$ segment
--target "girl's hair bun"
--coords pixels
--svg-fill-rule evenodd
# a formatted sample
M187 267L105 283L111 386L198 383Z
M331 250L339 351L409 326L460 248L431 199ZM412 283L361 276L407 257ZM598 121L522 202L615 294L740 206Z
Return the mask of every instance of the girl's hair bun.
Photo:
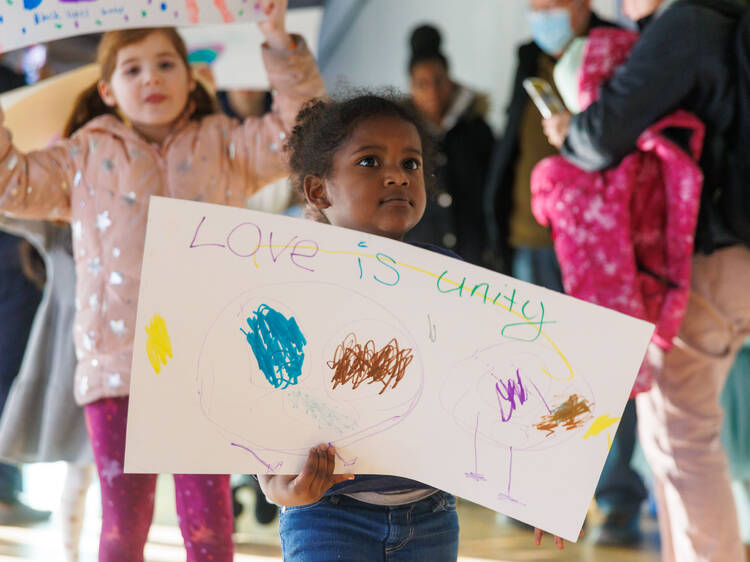
M410 39L411 50L413 54L426 55L436 55L440 53L440 49L442 38L439 31L433 26L425 24L420 26L413 30Z

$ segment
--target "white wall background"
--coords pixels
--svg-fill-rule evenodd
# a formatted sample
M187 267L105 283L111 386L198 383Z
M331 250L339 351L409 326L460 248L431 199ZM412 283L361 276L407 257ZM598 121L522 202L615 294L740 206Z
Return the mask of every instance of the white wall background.
M373 87L394 86L405 91L408 85L406 69L410 52L408 42L409 33L414 26L428 21L440 28L443 36L443 51L449 59L454 79L491 95L492 104L488 121L497 133L501 131L505 118L505 107L508 102L516 63L516 47L531 37L526 19L527 0L329 0L320 50L323 74L330 91L335 91L337 85L343 83L357 87ZM355 21L336 37L335 45L326 44L326 31L337 26L336 18L352 8L354 2L362 2ZM593 0L594 9L603 17L616 19L618 0Z

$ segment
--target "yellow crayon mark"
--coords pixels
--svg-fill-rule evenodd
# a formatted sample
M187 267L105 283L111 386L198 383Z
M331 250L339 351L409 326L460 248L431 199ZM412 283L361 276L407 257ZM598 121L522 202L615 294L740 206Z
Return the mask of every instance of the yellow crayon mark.
M569 375L564 378L554 376L545 368L541 367L542 372L553 380L560 381L568 381L574 378L574 374L573 369L568 360L562 352L544 331L540 329L540 334L546 339L566 366ZM298 246L298 249L304 249L317 250L325 254L344 255L349 255L362 258L376 259L377 255L373 254L344 250L329 250L321 248L318 246ZM397 265L408 268L436 279L441 278L441 275L403 262L396 261ZM531 325L534 325L530 320L517 311L512 310L500 303L496 302L494 304ZM276 244L261 244L258 248L286 248L287 246ZM441 282L458 287L460 283L449 279L443 276ZM474 295L483 298L479 292Z
M586 439L592 436L595 436L616 423L620 420L620 418L610 417L607 413L596 418L587 431L583 438Z
M610 435L609 433L607 434L608 440L608 451L611 449L612 441L611 433Z
M256 256L253 256L255 268L256 268L260 267L258 265Z
M147 337L146 346L146 351L149 359L156 373L159 374L161 369L161 363L167 365L167 356L172 359L172 347L165 320L156 313L151 322L146 328Z

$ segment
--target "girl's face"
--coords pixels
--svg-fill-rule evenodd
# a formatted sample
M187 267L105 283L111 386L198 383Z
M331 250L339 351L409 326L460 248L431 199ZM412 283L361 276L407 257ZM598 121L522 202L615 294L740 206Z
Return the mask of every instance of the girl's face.
M359 122L348 139L333 156L333 170L329 178L306 176L304 183L305 194L309 203L323 212L331 224L399 240L420 221L425 210L426 200L421 141L418 131L413 124L397 117L373 117Z
M125 46L118 51L115 68L109 81L99 83L99 91L102 98L107 105L118 108L132 124L134 128L150 140L160 142L169 134L171 127L184 111L191 89L195 88L195 83L182 59L168 37L162 33L156 32L150 34L140 42Z
M622 4L624 14L635 22L654 13L661 4L663 0L624 0Z
M439 123L449 106L452 98L454 85L449 76L447 70L440 60L430 60L415 64L411 72L411 92L415 105L427 116L433 121Z

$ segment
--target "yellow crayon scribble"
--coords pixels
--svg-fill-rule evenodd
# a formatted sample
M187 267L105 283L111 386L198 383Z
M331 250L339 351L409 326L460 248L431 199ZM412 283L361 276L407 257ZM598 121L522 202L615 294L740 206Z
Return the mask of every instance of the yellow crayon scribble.
M258 261L257 263L257 259L255 256L253 257L254 261L255 268L259 268Z
M608 440L608 451L611 449L612 441L611 433L610 435L609 433L607 434Z
M165 320L157 314L155 314L150 324L145 328L147 333L146 350L149 359L156 373L159 374L161 369L161 364L167 365L167 356L172 359L172 347L170 337L168 333Z
M587 431L583 438L586 439L592 436L595 436L616 423L620 420L620 418L610 417L607 413L596 418Z

